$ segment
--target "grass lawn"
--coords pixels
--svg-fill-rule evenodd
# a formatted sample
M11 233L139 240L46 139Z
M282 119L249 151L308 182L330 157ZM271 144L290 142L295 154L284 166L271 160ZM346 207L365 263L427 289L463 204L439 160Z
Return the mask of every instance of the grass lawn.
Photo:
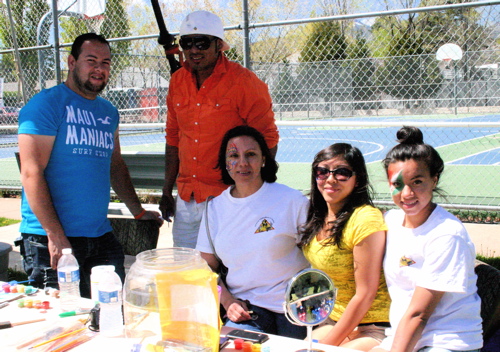
M20 220L8 219L9 218L0 217L0 227L15 224L20 222Z

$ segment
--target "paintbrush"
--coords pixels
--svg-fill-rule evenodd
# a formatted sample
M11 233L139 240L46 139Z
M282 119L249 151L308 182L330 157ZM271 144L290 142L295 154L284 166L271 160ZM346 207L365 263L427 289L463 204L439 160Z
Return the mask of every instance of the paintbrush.
M30 349L36 348L38 347L49 343L66 337L71 335L76 334L82 331L86 330L86 327L79 329L66 333L55 336L55 337L43 342L37 344L29 348Z
M9 321L0 322L0 329L4 329L9 328L16 326L33 323L44 321L47 319L43 318L42 319L28 320L29 321L13 322L13 323Z

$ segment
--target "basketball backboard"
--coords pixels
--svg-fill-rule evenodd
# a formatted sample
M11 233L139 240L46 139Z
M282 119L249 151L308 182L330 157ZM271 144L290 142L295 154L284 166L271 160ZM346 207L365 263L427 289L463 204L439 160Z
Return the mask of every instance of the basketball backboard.
M58 0L57 3L58 10L61 11L66 10L75 13L81 14L91 18L92 17L100 15L105 12L106 4L106 0ZM47 0L47 2L50 6L52 4L52 0Z
M457 45L452 43L448 43L443 45L437 50L436 55L436 59L440 61L459 60L462 58L463 52L461 48Z

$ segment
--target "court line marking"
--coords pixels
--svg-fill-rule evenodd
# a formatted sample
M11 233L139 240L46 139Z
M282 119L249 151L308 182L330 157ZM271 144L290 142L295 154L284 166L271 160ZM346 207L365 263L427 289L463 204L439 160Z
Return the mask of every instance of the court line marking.
M480 152L472 154L470 154L461 158L451 160L445 163L445 164L449 164L458 161L463 160L468 158L477 156L481 154L490 152L496 150L500 150L499 146L495 148L489 149L488 150L484 150ZM500 163L494 163L492 164L472 164L475 165L482 165L486 166L491 165L495 165L500 164Z
M384 145L380 143L373 142L364 140L348 139L336 139L336 141L351 142L356 142L361 143L374 145L379 147L376 150L365 154L365 153L362 155L370 155L374 153L378 152L384 149ZM313 140L318 141L318 138L300 138L300 140ZM288 138L290 140L297 140L293 138L292 138ZM287 139L287 137L282 138Z
M498 132L494 132L494 133L487 135L485 135L469 139L467 139L444 145L442 145L434 148L437 148L435 149L451 146L462 143L470 141L477 140L483 138L491 137L499 134Z

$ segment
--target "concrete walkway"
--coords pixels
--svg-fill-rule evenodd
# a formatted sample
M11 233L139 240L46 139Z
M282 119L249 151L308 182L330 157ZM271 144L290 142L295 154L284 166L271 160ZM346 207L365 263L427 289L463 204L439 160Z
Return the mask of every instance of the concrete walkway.
M495 257L500 256L500 224L480 224L464 223L475 245L477 253L488 257ZM16 224L8 226L0 227L0 242L10 243L13 247L13 251L9 254L9 267L14 268L18 270L22 270L21 258L19 252L19 247L14 247L14 241L19 235L19 224ZM21 199L13 198L0 198L0 217L4 217L12 219L21 219L20 210ZM172 224L165 223L160 229L160 233L157 248L167 248L173 246L171 228L172 230ZM134 258L127 258L128 266L133 262ZM151 210L157 206L152 205L146 207Z

